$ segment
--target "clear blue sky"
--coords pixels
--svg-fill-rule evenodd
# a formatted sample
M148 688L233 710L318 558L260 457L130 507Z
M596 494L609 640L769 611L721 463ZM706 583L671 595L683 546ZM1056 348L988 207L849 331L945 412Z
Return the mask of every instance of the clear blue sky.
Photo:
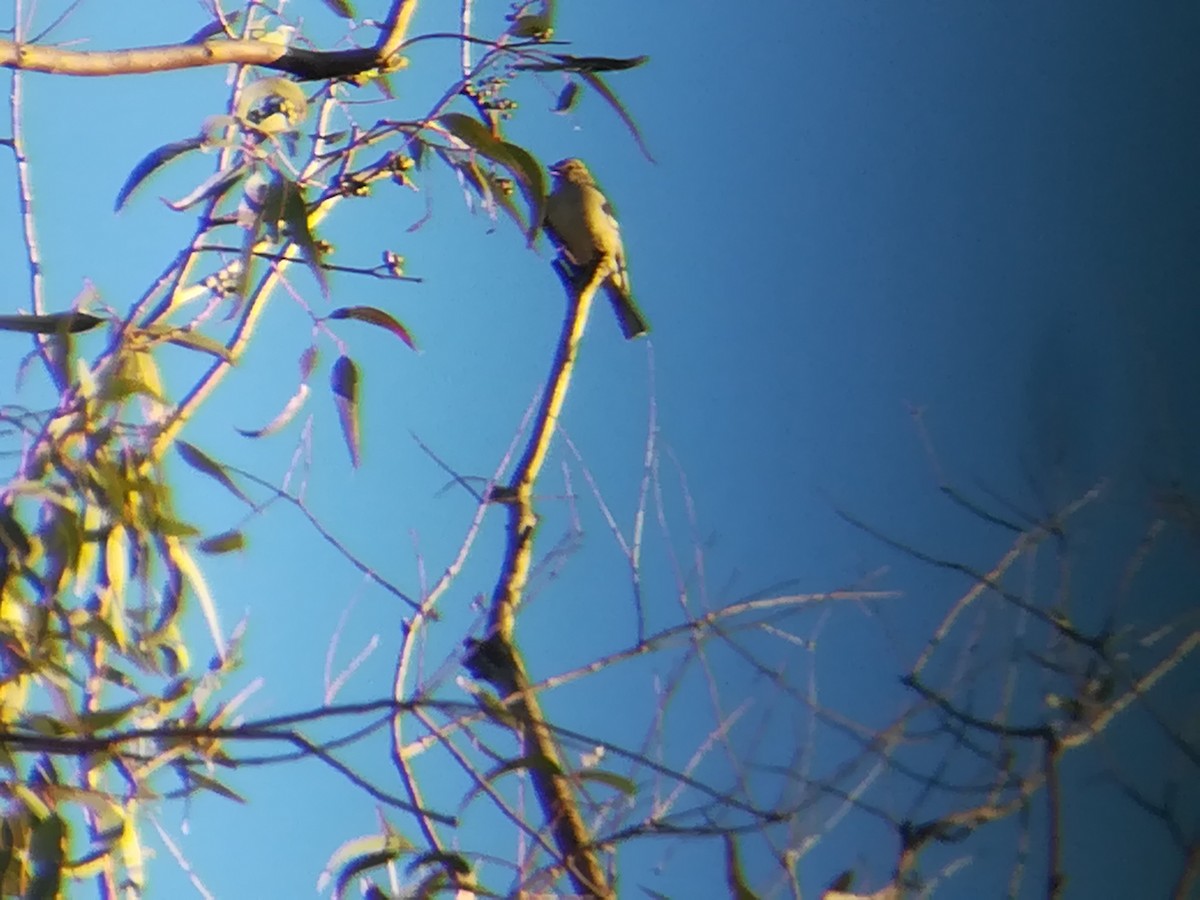
M880 723L915 641L964 585L916 566L837 519L841 507L928 552L985 567L1008 541L943 502L908 409L922 407L949 476L1039 512L1106 475L1119 478L1134 534L1148 512L1149 487L1177 478L1196 495L1200 375L1196 366L1200 123L1200 8L1193 3L835 2L683 5L622 0L602 5L562 2L556 33L582 55L651 56L645 67L609 78L641 125L656 163L645 160L609 108L591 94L569 116L550 115L557 77L517 88L522 110L510 133L546 161L583 156L620 212L636 292L654 328L648 342L625 344L603 306L589 332L564 424L624 529L632 527L649 417L651 359L673 550L690 567L696 541L703 545L704 582L689 587L716 605L789 581L801 592L841 588L886 565L892 569L872 586L907 592L877 619L840 609L813 657L825 704ZM409 591L420 592L414 545L432 578L448 563L473 509L411 440L414 433L460 473L490 476L546 372L563 308L546 249L530 254L510 223L467 212L452 178L434 172L419 195L383 188L369 201L344 205L329 228L338 263L372 265L384 246L403 254L422 286L333 277L333 303L380 305L413 328L421 355L366 327L338 329L363 369L364 467L350 472L327 397L313 402L316 464L308 485L309 502L335 533ZM224 103L223 70L122 81L28 78L28 137L51 296L65 304L88 278L118 310L158 273L192 225L153 198L181 195L205 175L206 160L169 171L115 218L111 201L130 168L150 148L191 134ZM320 703L328 638L348 609L336 670L375 634L381 645L341 699L386 694L404 608L359 577L282 507L247 526L252 553L214 561L211 581L228 626L249 615L246 676L266 679L245 712L261 716ZM178 809L161 813L207 886L220 898L309 896L325 857L344 839L374 830L373 804L314 766L252 771L234 781L253 801L247 809L206 797L192 803L184 836ZM586 534L584 549L539 591L521 635L536 677L577 665L633 639L628 574L573 458L559 446L547 471L542 547L549 548L568 522L560 465L570 465ZM279 296L251 352L185 438L271 479L285 472L299 429L253 444L232 432L269 422L294 389L295 360L309 339L306 316ZM63 32L99 48L182 40L204 22L194 3L113 19L110 5L86 1ZM1126 835L1078 824L1088 865L1074 868L1070 896L1102 896L1118 877L1150 878L1157 832ZM418 117L455 69L457 49L427 43L396 79L399 101L361 109L361 119ZM491 591L502 540L494 521L450 598L430 658L452 651L471 616L472 595ZM651 708L650 678L664 662L568 695L600 720L564 711L580 727L614 728L628 702ZM877 887L889 868L846 829L801 870L809 893L850 865ZM677 605L668 544L652 522L645 557L649 620L669 622ZM721 869L713 844L693 852L693 883L626 869L626 878L679 897L704 895ZM206 483L181 491L185 512L216 532L239 523L237 505ZM151 896L188 896L186 882L160 849ZM678 700L669 726L682 748L711 726ZM4 271L21 271L16 218L0 215ZM318 36L334 34L322 3L296 3ZM1155 622L1182 600L1166 589L1137 612ZM454 22L425 3L414 31L454 30ZM800 652L758 635L748 645L773 662ZM693 526L677 483L676 460L697 508ZM356 0L359 11L382 17L386 3ZM669 850L664 842L630 858L653 861ZM635 744L644 722L612 735ZM785 741L786 723L772 722L770 740ZM729 659L730 685L749 676ZM433 218L411 234L429 199Z

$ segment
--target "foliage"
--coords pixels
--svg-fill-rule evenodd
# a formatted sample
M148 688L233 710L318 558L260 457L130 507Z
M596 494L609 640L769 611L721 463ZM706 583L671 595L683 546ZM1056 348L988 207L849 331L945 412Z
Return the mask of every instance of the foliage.
M666 840L703 845L719 863L730 897L801 891L801 864L844 817L869 821L879 839L858 868L819 879L832 897L925 895L962 869L956 851L977 853L997 821L1019 822L1009 884L1025 884L1034 823L1049 834L1040 859L1046 896L1060 896L1068 882L1064 833L1071 755L1094 745L1174 671L1193 663L1197 630L1167 618L1135 623L1122 614L1163 535L1195 528L1195 502L1183 495L1120 554L1129 562L1107 618L1082 608L1071 580L1084 513L1106 501L1101 487L1033 516L1003 515L943 486L955 505L1005 538L997 563L985 570L937 558L848 516L910 559L960 575L969 586L939 607L927 640L906 649L889 722L867 726L817 698L815 649L830 610L866 610L885 633L895 594L866 584L825 592L779 591L710 607L692 597L693 575L677 560L680 608L671 623L649 622L637 584L645 520L663 513L661 451L651 435L634 536L612 529L634 575L637 640L574 669L535 679L516 639L532 577L541 512L534 501L602 272L560 273L569 308L543 393L520 445L483 489L452 473L477 505L461 555L469 554L485 517L504 518L504 555L479 622L454 636L462 651L428 674L415 663L462 560L408 603L393 692L373 700L246 719L242 626L227 632L205 577L207 557L255 549L239 526L205 535L175 498L183 469L257 512L274 500L291 505L364 576L379 577L328 533L300 496L183 440L182 433L255 339L266 305L299 275L331 302L343 278L407 279L403 257L380 246L377 266L340 265L324 233L331 215L385 188L410 188L444 166L488 213L506 216L532 245L542 224L548 187L540 153L509 136L511 81L554 74L564 80L556 110L569 110L583 91L603 99L645 151L637 124L606 80L646 61L559 53L553 2L520 4L497 34L447 38L463 55L462 71L420 115L396 101L412 47L437 35L408 35L415 2L394 2L373 43L360 41L359 4L324 0L347 30L338 50L312 49L294 22L253 2L179 45L117 52L68 50L21 34L3 49L8 68L64 74L104 74L234 65L227 108L146 153L115 193L116 210L141 203L161 173L206 153L214 171L167 207L196 220L192 236L141 296L118 313L50 311L39 287L36 246L28 236L32 313L0 316L0 329L31 336L28 359L55 391L51 406L0 408L0 421L21 449L0 501L0 895L51 898L88 879L102 896L139 896L146 887L146 827L155 806L207 793L243 804L228 776L254 762L313 758L379 804L378 828L332 849L317 886L335 896L507 895L523 890L605 896L633 889L620 861L626 847ZM371 327L416 350L411 328L383 308L354 303L311 314L314 340L298 349L298 388L266 426L240 431L256 441L277 435L307 408L328 345L328 391L351 463L358 466L368 426L359 409L366 372L339 331ZM544 697L650 655L667 668L642 747L560 725L543 708ZM1104 773L1179 844L1181 894L1195 875L1195 842L1181 829L1173 791L1188 790L1174 773L1149 788L1114 765ZM709 692L708 729L667 760L663 722L682 685L695 679ZM391 783L350 766L341 752L378 733L390 738ZM430 801L416 762L434 754L462 785L454 804ZM1174 706L1150 729L1194 770L1197 745ZM512 859L494 860L477 832L499 821L512 833ZM187 355L198 373L180 389L162 375L169 354ZM349 110L367 94L396 114L365 127ZM105 345L90 359L77 353L78 334L104 332ZM747 648L747 635L777 639L776 656ZM17 175L28 218L33 204L22 162ZM825 766L826 748L841 741L853 748ZM19 161L28 159L19 128L8 143Z

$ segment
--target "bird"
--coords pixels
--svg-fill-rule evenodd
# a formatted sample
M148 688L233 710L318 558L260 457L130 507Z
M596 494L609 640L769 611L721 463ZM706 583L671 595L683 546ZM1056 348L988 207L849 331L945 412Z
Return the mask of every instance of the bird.
M624 337L631 340L649 332L649 326L633 299L619 227L613 208L596 183L586 165L578 158L566 158L548 167L554 179L553 189L547 197L544 224L547 234L565 259L577 268L597 265L606 258L610 261L611 272L602 285L618 319Z

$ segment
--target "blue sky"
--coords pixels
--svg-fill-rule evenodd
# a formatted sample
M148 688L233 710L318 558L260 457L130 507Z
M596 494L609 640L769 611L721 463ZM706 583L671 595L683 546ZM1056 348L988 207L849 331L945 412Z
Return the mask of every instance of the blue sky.
M985 568L1009 542L945 502L909 410L921 408L948 478L1039 513L1106 476L1116 479L1120 523L1097 522L1081 577L1107 605L1115 566L1149 516L1151 490L1174 478L1196 495L1200 377L1194 360L1200 263L1193 244L1200 206L1198 9L1193 3L843 2L678 5L624 1L601 5L562 3L556 33L582 55L651 56L647 66L609 78L641 125L656 162L647 162L610 109L588 94L571 115L550 115L558 76L513 88L522 108L509 133L545 161L583 156L620 212L636 292L653 327L649 341L624 344L605 306L596 309L563 424L623 529L632 528L653 396L662 445L667 535L652 520L644 553L647 617L662 624L678 615L672 553L690 570L702 546L703 575L686 579L694 602L725 604L787 582L800 592L842 588L888 566L870 586L906 592L877 614L841 606L798 627L823 629L810 657L757 633L746 640L762 658L815 668L825 704L878 724L893 710L896 677L963 581L916 565L837 518L840 508L925 551ZM545 246L530 254L512 224L467 211L452 177L432 170L417 196L394 188L342 208L328 228L339 263L372 265L384 247L403 253L420 286L334 277L332 303L379 305L412 327L420 355L368 327L338 329L363 369L364 467L350 472L327 397L312 402L315 464L307 499L332 531L412 593L420 591L417 558L437 574L461 541L474 507L413 442L414 433L459 473L490 477L546 373L563 305ZM111 202L132 165L150 148L191 134L225 102L223 70L114 81L29 77L27 126L50 292L65 304L89 278L118 310L156 275L192 225L154 199L180 196L205 175L206 160L183 163L154 182L116 217ZM346 613L339 666L376 634L381 644L342 699L385 693L404 609L337 559L296 516L277 508L246 526L252 552L214 561L210 576L228 625L249 615L247 678L265 677L246 713L261 716L320 702L328 638ZM373 805L313 766L252 771L235 781L253 800L245 810L207 797L192 803L185 837L176 810L161 815L217 897L305 896L337 843L374 827ZM628 644L634 623L628 574L575 460L560 444L547 470L542 546L548 549L568 528L561 466L569 467L585 533L582 549L540 586L521 633L535 675L548 675ZM185 437L230 462L277 480L288 467L300 429L257 443L233 433L267 423L294 389L295 360L309 341L308 318L285 297L276 298L253 348ZM649 715L653 680L670 672L669 659L639 664L549 704L580 729L618 728L625 703ZM193 4L113 19L110 6L85 2L63 31L103 48L182 39L204 22ZM1081 824L1071 895L1091 896L1162 851L1153 829L1120 836ZM363 119L419 116L455 70L457 49L430 42L396 78L400 100L355 111ZM470 621L472 596L490 591L502 542L493 520L445 605L451 622L434 636L430 659L452 652ZM813 854L800 881L810 893L849 865L878 887L889 861L864 849L855 823ZM1159 590L1126 615L1145 625L1182 612L1197 575L1183 543L1165 554ZM214 532L240 523L236 501L184 478L179 499L189 514ZM668 731L678 760L712 727L702 702L677 702ZM720 875L712 844L692 851L640 847L629 860L690 859L696 879ZM21 266L15 216L0 206L4 270ZM767 754L787 758L786 722L762 708ZM635 880L677 896L698 895L676 868L657 882L647 867ZM715 675L733 691L752 681L736 660L714 653ZM318 37L336 33L321 3L295 4ZM453 29L454 21L425 4L415 31ZM162 850L152 872L166 884L186 886ZM982 877L980 867L947 882L948 897ZM839 756L833 737L814 766ZM644 717L620 738L636 744ZM1103 791L1085 795L1107 816Z

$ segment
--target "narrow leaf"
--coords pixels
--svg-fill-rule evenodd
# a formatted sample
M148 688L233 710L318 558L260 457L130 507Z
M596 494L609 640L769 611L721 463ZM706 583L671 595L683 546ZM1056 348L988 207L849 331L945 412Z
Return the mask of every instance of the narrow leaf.
M170 560L179 570L194 592L208 627L219 657L224 660L226 656L226 646L221 630L217 608L201 571L187 551L177 538L168 536L166 542Z
M729 889L729 896L735 900L757 900L757 895L751 890L746 881L740 858L739 850L734 835L725 834L724 838L727 885Z
M581 71L580 76L603 97L616 112L633 137L639 148L649 161L655 161L650 152L639 129L631 116L614 94L597 74L589 71Z
M559 94L554 107L553 111L557 113L561 113L569 111L574 105L579 95L579 85L577 81L571 80L563 89Z
M38 822L32 829L30 841L30 853L33 871L33 878L23 896L28 900L53 900L61 895L61 880L67 841L67 827L65 822L58 814L53 814Z
M216 780L192 770L188 772L188 780L197 786L244 805L247 801L242 796L232 789Z
M167 206L176 211L183 211L202 202L223 196L233 185L237 184L248 171L246 166L239 165L230 169L218 171L208 178L188 194L176 201L163 200Z
M306 381L313 372L317 359L318 351L315 343L304 350L299 361L300 381Z
M501 161L513 174L529 206L531 228L527 238L533 239L545 217L545 206L547 193L543 168L531 154L520 146L505 142L502 146L508 155L510 162Z
M184 441L176 441L176 448L180 455L189 466L217 481L234 495L249 505L253 505L250 500L233 481L226 472L224 467L193 445Z
M152 151L137 164L118 193L113 211L119 211L136 188L155 171L176 157L203 146L203 139L198 136L164 145Z
M361 448L360 439L358 393L358 371L354 362L348 356L342 356L335 362L331 375L331 385L343 432L351 457L352 463L356 468L359 464Z
M488 179L495 201L519 222L531 242L535 236L544 217L546 189L542 168L533 156L521 147L497 139L487 128L474 118L460 113L447 113L439 117L439 123L470 148L510 172L521 191L529 207L528 225L521 223L508 196ZM461 168L465 175L485 175Z
M644 55L631 58L617 58L590 56L586 57L555 53L553 62L529 62L516 65L514 68L518 70L542 72L562 71L580 73L590 73L628 70L645 64L650 58Z
M101 324L106 320L86 313L73 311L43 315L0 315L0 330L25 333L54 334L78 333L90 330Z
M352 19L356 17L354 12L348 0L322 0L325 4L334 14L346 19Z
M613 788L629 797L637 797L637 787L631 779L609 771L594 769L571 773L573 778L578 781L595 781Z
M417 349L414 341L409 331L391 315L379 309L368 306L355 306L336 309L330 313L330 319L351 319L368 323L384 329L394 334L412 349Z
M202 552L212 555L217 555L242 550L245 546L245 538L242 532L235 530L230 530L206 539L200 542L198 547Z
M293 419L298 411L302 409L311 393L311 389L307 383L302 383L295 394L291 397L286 405L274 419L261 429L251 430L237 429L239 433L248 438L256 439L269 436L278 432Z
M282 215L283 220L289 229L289 237L296 243L319 286L323 295L329 297L329 288L327 275L322 263L322 254L309 225L308 212L303 190L294 183L286 182Z
M168 342L184 347L201 351L221 359L226 362L232 364L236 361L227 347L218 341L199 332L188 330L177 330L168 337Z
M413 850L412 845L401 835L389 830L389 833L363 836L346 841L331 855L318 879L317 890L322 893L329 884L334 874L364 857L380 855L389 856L394 859Z
M472 148L487 155L490 148L494 146L497 140L490 130L477 119L464 113L450 112L439 117L438 121L446 130Z

